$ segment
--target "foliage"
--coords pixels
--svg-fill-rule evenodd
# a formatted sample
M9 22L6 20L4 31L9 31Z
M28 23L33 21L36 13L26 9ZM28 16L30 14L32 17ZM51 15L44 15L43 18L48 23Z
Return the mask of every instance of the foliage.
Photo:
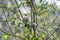
M0 32L0 40L49 40L47 39L52 40L56 40L57 39L56 36L57 38L55 31L56 27L57 29L57 24L55 23L55 19L56 21L58 14L59 16L59 11L57 7L52 4L48 4L48 2L44 3L46 1L42 0L41 0L37 3L36 4L35 0L31 1L33 0L28 1L30 0L19 0L21 1L15 0L1 0L0 5L0 20L1 18L0 23L1 24L0 27L1 25ZM25 24L27 24L27 26L23 26L25 25L23 21L23 19L24 17L28 17L29 21ZM24 7L24 11L23 9ZM27 14L24 14L25 13Z

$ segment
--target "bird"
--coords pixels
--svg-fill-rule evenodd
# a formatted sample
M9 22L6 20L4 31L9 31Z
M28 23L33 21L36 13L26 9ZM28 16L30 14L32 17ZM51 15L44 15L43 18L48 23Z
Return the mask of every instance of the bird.
M23 19L23 23L25 24L26 27L28 25L29 19L26 15Z

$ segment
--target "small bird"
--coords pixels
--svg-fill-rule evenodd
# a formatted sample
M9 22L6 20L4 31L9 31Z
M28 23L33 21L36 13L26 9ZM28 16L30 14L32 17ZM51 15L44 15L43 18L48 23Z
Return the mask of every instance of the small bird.
M25 17L23 18L23 22L25 25L26 26L27 26L29 21L29 17L25 14Z

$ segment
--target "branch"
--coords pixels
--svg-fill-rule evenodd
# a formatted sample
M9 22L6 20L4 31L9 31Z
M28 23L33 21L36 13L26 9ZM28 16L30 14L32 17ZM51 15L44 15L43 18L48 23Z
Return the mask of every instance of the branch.
M49 10L46 10L42 12L40 12L42 11L36 12L41 14L47 11Z
M6 19L7 24L11 32L12 33L13 33L12 29L9 24L8 21L7 17L6 16L4 8L2 8L4 14ZM3 6L4 5L3 2L3 0L2 1Z
M19 11L19 7L17 1L18 0L15 0L15 2L16 4L20 14L23 20L23 16L20 10Z
M49 26L51 26L55 21L58 17L60 13L59 11L58 13L53 21ZM54 30L53 34L50 35L50 38L55 32ZM55 30L56 30L56 29L55 28Z
M19 37L14 34L5 32L4 30L0 29L0 31L6 34L10 35L14 37L20 38L24 40L24 38Z
M3 7L2 9L5 16L6 20L8 26L11 31L11 33L13 33L12 29L8 22L8 20L5 13Z
M35 6L33 2L35 0L27 0L31 8L31 24L32 26L32 19L34 19L34 21L33 22L36 23L35 19L36 21L36 15ZM36 26L32 27L34 32L34 38L35 36Z
M60 12L58 13L57 14L54 19L48 26L51 26L55 21L58 17L60 13Z

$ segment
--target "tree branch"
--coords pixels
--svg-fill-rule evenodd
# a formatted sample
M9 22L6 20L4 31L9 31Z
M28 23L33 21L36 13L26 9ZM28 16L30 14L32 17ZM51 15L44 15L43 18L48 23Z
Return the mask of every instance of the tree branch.
M18 0L15 0L15 2L16 4L20 14L23 20L23 16L20 10L19 11L19 7L17 1Z
M6 34L10 35L14 37L20 38L24 40L24 38L19 37L14 34L10 33L7 32L1 29L0 30L0 31Z
M31 8L31 26L32 24L32 18L34 20L33 23L36 23L36 15L35 6L33 2L35 0L27 0ZM32 27L34 32L34 38L35 36L36 26L35 25Z
M54 19L48 26L51 26L55 21L58 17L60 13L60 12L58 13L57 14Z
M6 16L4 8L2 8L4 14L6 19L7 24L11 32L12 33L13 33L12 29L9 24L8 21L7 17ZM3 6L4 5L3 2L3 0L2 1Z

